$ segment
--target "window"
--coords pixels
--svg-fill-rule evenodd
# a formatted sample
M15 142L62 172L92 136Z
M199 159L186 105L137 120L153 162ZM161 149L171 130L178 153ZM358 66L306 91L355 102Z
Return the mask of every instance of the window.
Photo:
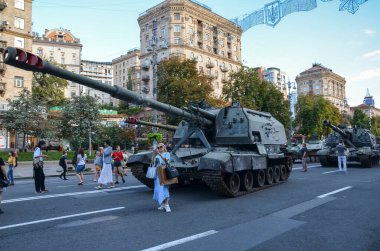
M74 98L72 97L76 96L76 92L75 91L71 91L71 97Z
M24 0L15 0L15 8L19 9L24 10Z
M189 23L191 23L192 25L193 21L193 17L191 16L189 16Z
M24 20L23 18L15 17L15 19L14 24L15 28L22 29L24 29Z
M194 53L192 51L190 54L190 58L192 61L195 57Z
M149 25L147 23L145 26L145 31L147 32L149 28Z
M194 33L194 29L190 27L189 30L189 35L193 35Z
M164 28L161 29L161 34L162 38L165 38L166 36L166 29Z
M161 18L161 24L164 25L166 24L166 20L164 16L162 17Z
M19 76L15 76L15 87L21 88L24 87L24 78Z
M180 13L174 13L174 20L180 20Z
M181 26L179 25L174 25L174 32L181 32Z
M221 56L224 57L225 57L225 55L224 51L221 51Z
M218 70L215 70L215 73L214 76L216 80L218 77Z
M15 38L15 47L24 48L24 38L16 37Z
M65 64L65 58L63 56L61 59L61 64Z
M37 55L42 56L43 54L43 47L42 49L41 47L37 49Z
M203 59L201 55L199 55L198 58L198 62L203 62Z
M218 60L215 60L215 66L218 67Z
M181 40L180 37L175 37L174 40L175 45L176 44L180 44Z

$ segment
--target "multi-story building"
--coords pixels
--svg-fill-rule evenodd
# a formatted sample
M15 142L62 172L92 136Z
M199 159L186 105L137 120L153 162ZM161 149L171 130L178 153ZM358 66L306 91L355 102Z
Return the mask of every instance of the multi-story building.
M219 96L222 92L223 84L228 82L229 72L236 71L242 66L241 59L241 40L242 30L232 22L225 18L214 13L210 8L195 1L189 0L167 0L147 10L139 16L138 21L140 28L141 54L140 58L142 71L142 88L147 89L147 95L153 96L153 71L155 63L168 58L177 57L181 59L196 59L198 70L213 78L214 95Z
M32 51L32 0L21 0L7 1L1 0L0 3L0 119L4 112L9 109L7 98L12 100L17 97L19 92L24 89L31 90L33 73L4 64L3 59L3 51L7 46L17 47L30 52ZM17 135L11 135L4 129L0 129L0 148L7 148L22 145L21 137L17 137Z
M362 110L369 118L376 117L380 117L380 109L375 107L375 101L373 97L370 93L368 89L367 90L366 95L364 98L363 103L357 106L353 107L350 108L351 115L352 117L356 109L357 110Z
M140 94L145 94L149 93L149 88L141 88L141 78L140 55L140 50L136 48L130 50L126 54L112 60L112 65L114 72L114 80L113 84L122 87L128 88L128 89ZM111 98L113 104L116 106L119 104L119 99Z
M271 83L282 93L285 100L289 99L288 98L287 82L287 78L288 78L286 73L282 71L278 68L274 67L271 67L264 70L263 75L264 80L265 80Z
M81 64L80 73L82 75L109 85L113 86L113 77L112 62L100 62L85 60L81 60ZM98 103L104 105L112 105L111 98L110 94L105 93L88 87L83 87L83 93L93 97L97 99Z
M333 72L332 70L325 67L320 64L314 63L311 68L299 74L296 78L298 93L298 95L322 95L326 99L330 101L342 112L349 112L349 108L347 104L346 98L345 87L346 82L345 78Z
M34 34L33 41L33 53L34 53L47 60L54 61L59 64L65 65L67 70L71 71L78 74L80 73L80 66L82 46L79 39L74 36L70 31L62 28L50 30L46 29L44 35L40 36L36 33ZM69 81L69 85L65 92L65 97L70 98L74 95L78 95L85 90L83 86L73 82Z

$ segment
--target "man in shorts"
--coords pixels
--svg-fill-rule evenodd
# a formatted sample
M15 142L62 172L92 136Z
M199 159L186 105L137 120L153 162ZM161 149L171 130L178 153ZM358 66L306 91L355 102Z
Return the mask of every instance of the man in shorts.
M118 180L118 176L120 175L122 179L123 183L125 183L125 180L123 176L123 152L120 150L120 146L116 146L116 150L112 153L112 158L114 162L114 169L115 177L116 181L115 184L119 184Z

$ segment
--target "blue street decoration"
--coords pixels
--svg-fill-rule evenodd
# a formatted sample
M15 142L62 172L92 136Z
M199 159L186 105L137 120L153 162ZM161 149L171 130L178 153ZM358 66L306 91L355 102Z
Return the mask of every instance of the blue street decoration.
M281 20L285 16L295 12L308 11L315 9L317 6L317 0L288 0L282 1L278 0L267 4L264 7L249 14L247 14L239 18L232 19L231 21L241 27L244 32L254 26L262 24L266 24L270 26L275 27ZM341 2L339 7L339 11L347 11L352 14L353 14L358 10L360 5L368 1L369 0L338 0ZM323 2L329 2L334 0L320 0Z

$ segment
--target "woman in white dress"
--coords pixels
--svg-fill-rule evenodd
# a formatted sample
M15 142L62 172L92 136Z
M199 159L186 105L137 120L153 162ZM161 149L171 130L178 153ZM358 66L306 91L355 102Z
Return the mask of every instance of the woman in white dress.
M111 141L107 140L104 143L103 162L103 167L101 171L100 176L98 180L98 185L95 189L102 189L104 184L105 185L109 184L109 188L113 188L115 187L113 182L112 169L111 162L112 164L112 156L111 158L112 152L112 147L110 146L110 142Z
M157 172L154 182L154 193L153 198L158 204L159 205L158 210L164 210L164 208L166 212L171 212L171 209L169 205L169 197L170 199L169 186L167 185L161 185L158 173ZM155 152L156 156L155 157L155 166L156 168L161 165L165 165L166 163L170 161L170 153L167 152L164 143L159 143Z

